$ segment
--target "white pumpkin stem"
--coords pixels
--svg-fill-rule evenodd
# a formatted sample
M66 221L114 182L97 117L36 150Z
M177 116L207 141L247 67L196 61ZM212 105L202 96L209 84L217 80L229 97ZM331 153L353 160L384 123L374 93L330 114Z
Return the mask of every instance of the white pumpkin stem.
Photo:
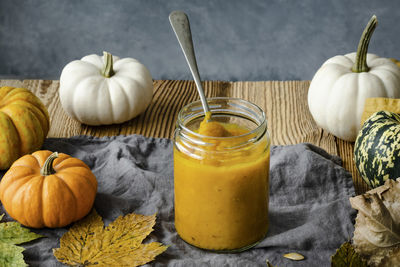
M55 152L51 154L46 160L40 171L41 175L44 176L52 175L52 174L56 173L56 172L53 167L53 162L58 156L58 152Z
M101 73L104 77L108 78L112 77L115 73L113 69L113 58L111 54L107 52L103 52L104 58L104 67Z
M363 32L360 40L358 45L356 57L355 62L352 68L352 71L357 73L364 72L368 72L369 68L367 64L367 55L369 43L372 35L377 25L377 18L374 14L369 21L366 27Z

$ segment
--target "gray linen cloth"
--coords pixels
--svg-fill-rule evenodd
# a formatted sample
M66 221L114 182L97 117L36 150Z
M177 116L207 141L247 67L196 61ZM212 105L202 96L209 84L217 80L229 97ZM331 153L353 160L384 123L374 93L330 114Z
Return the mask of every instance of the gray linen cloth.
M61 139L51 138L46 140L43 149L62 152L81 159L91 168L98 180L98 192L94 206L103 219L106 225L120 216L132 212L148 215L158 213L154 232L144 242L156 240L171 246L148 265L155 266L266 266L266 259L275 266L330 266L330 257L341 244L351 238L354 229L353 224L355 212L350 206L348 198L355 195L351 175L342 167L340 158L329 154L320 148L309 144L302 144L287 146L272 146L270 166L270 227L267 237L253 249L238 254L223 254L208 252L192 247L181 240L174 229L174 206L172 141L167 139L148 138L137 135L98 138L83 136ZM26 261L30 266L62 266L52 254L52 248L59 247L59 240L67 228L33 230L47 237L25 244L24 256ZM282 257L287 252L298 252L305 256L306 260L295 262ZM5 211L0 205L0 214ZM7 215L5 220L12 220Z

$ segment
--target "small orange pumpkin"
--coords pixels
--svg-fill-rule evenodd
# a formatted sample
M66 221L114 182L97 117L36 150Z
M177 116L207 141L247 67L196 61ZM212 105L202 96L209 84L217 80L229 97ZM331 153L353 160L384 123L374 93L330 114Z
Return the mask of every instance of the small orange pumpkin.
M39 98L35 96L32 92L24 88L5 87L0 87L0 169L8 169L14 161L23 155L28 154L40 149L49 130L49 124L50 124L48 111Z
M82 218L89 213L93 205L97 191L97 181L95 176L87 165L82 161L66 154L42 150L24 156L15 161L6 173L0 183L0 199L7 213L14 219L26 226L36 228L48 227L53 228L65 226Z

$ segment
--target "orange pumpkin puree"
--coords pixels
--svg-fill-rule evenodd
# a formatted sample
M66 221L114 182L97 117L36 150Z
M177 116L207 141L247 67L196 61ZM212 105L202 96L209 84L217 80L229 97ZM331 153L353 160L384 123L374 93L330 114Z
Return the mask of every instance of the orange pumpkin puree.
M200 159L195 158L174 148L174 175L175 197L175 226L178 233L183 240L197 247L212 250L232 250L244 248L258 242L266 235L268 228L269 176L269 148L266 140L256 143L247 144L238 151L221 153L216 153L233 142L237 143L239 138L213 138L215 145L211 151L204 151ZM241 136L249 131L235 124L228 124L210 121L209 122L207 116L198 129L198 133L209 136L218 137ZM193 151L193 154L200 154Z

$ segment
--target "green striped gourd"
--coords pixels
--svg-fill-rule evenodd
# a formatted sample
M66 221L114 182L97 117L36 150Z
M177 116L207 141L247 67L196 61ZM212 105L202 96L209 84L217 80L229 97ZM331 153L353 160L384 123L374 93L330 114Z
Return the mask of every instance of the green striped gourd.
M365 122L356 139L354 151L354 158L356 166L363 179L369 186L374 188L383 184L388 179L395 179L400 177L400 117L398 114L387 111L379 111L370 116Z

